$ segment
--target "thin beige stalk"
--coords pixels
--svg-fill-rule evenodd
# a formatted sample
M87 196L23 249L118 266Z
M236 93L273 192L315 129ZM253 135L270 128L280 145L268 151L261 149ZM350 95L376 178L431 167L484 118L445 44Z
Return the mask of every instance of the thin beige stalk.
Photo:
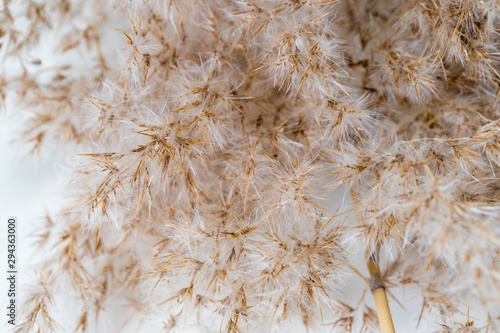
M375 254L378 253L378 248L369 258L367 262L367 267L369 271L370 277L369 285L375 300L376 309L382 333L395 333L395 331L389 306L384 281L378 264L378 260ZM354 185L351 189L351 195L355 206L359 204L358 197L357 187Z
M395 333L395 331L389 306L385 287L381 273L379 267L377 259L372 255L368 260L367 265L370 275L370 287L375 300L376 308L382 333Z

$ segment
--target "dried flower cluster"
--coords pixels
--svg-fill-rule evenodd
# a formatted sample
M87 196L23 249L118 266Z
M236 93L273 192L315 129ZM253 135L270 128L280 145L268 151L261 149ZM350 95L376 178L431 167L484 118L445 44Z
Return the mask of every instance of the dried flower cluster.
M377 312L363 302L348 305L341 292L349 289L349 279L355 279L353 259L356 253L380 258L387 291L405 287L423 300L420 316L439 321L439 332L497 332L500 297L500 174L500 3L492 0L49 0L4 0L0 6L0 55L5 74L0 77L0 95L3 106L12 106L27 119L24 137L36 153L57 142L75 176L69 187L76 203L55 218L49 217L40 232L40 283L26 300L24 321L16 327L16 332L82 331L119 332L130 326L141 332L290 332L297 321L314 328L324 321L331 332L378 332ZM479 305L488 312L486 325L473 324L466 308ZM72 321L56 321L58 310L65 306L73 308ZM121 322L105 323L111 313L121 313Z

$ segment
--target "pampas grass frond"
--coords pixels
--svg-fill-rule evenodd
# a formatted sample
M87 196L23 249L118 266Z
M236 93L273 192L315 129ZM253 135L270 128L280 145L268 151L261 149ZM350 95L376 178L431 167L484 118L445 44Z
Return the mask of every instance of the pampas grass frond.
M47 217L37 234L40 257L32 266L39 277L26 297L17 332L123 332L128 329L140 332L290 332L300 326L319 331L323 324L332 332L379 332L393 332L389 306L398 307L400 290L408 291L422 302L417 320L437 323L432 330L444 332L495 332L498 326L500 278L500 197L499 56L500 6L495 0L406 0L168 0L162 1L82 0L4 0L0 7L0 106L25 121L21 136L33 152L47 157L55 151L73 175L68 185L68 205L59 215ZM354 290L350 279L361 279L367 286ZM377 308L370 306L364 295L372 290ZM345 295L362 292L358 303ZM483 312L483 322L470 319Z

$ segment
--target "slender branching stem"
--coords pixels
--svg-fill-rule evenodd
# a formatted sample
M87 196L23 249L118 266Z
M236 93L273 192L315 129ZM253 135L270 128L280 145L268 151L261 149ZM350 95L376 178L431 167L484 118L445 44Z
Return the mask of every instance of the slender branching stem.
M382 333L395 333L395 331L389 306L385 287L382 275L379 268L378 261L373 254L368 260L367 265L370 275L370 287L375 300L376 308Z

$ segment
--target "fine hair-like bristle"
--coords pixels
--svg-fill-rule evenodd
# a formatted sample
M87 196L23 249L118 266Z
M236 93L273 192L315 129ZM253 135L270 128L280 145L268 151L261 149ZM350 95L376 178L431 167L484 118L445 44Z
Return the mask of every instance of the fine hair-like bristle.
M301 325L314 330L324 325L332 332L378 332L377 312L365 300L366 287L359 301L349 299L352 278L370 282L359 262L379 261L391 305L398 303L397 291L406 290L419 299L416 327L424 318L436 332L497 332L500 298L500 181L500 103L500 5L494 0L342 0L91 0L21 1L3 0L0 17L0 106L24 120L22 136L32 153L60 158L71 175L68 207L55 217L47 216L37 235L40 257L33 266L39 278L22 305L23 317L15 332L121 332L128 328L141 332L290 332ZM485 312L484 323L474 324L473 313ZM73 314L60 310L69 304Z

